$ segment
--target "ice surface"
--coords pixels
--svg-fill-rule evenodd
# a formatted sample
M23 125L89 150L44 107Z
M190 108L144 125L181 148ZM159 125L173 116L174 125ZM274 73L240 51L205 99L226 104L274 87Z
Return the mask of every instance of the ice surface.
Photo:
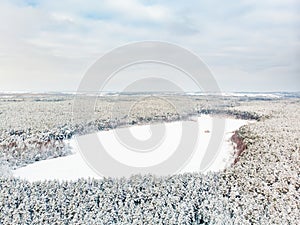
M80 178L86 178L90 177L97 178L102 178L97 173L90 168L80 154L77 144L76 139L71 139L68 143L72 149L73 153L72 155L37 162L15 170L13 172L14 176L22 178L30 181L47 180L76 180ZM164 124L166 129L165 138L159 147L153 151L142 153L128 150L125 146L121 144L115 136L115 130L97 132L98 136L105 148L110 150L111 155L121 162L129 165L142 166L148 166L153 165L167 159L176 150L176 146L179 144L182 125L186 121L177 121ZM209 171L215 171L222 170L228 166L233 162L233 145L230 139L234 131L240 127L251 122L246 120L223 118L226 122L225 133L219 150L219 154L209 168ZM177 173L192 172L198 172L200 163L210 140L212 127L212 122L213 118L209 116L196 117L194 122L199 124L199 137L195 152L191 159L183 169ZM150 125L131 126L130 130L131 134L136 138L140 140L145 140L151 136Z

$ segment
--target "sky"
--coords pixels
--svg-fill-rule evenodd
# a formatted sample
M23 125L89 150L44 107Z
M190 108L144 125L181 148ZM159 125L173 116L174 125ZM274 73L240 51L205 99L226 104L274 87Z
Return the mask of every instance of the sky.
M209 67L222 91L300 91L300 1L294 0L237 0L233 1L199 0L173 1L169 0L111 0L0 0L0 91L32 91L36 92L53 91L76 91L80 82L88 68L106 53L115 48L131 42L150 40L166 41L183 47L197 54ZM132 75L128 70L123 77L116 81L116 86L111 85L110 89L118 89L123 80ZM169 79L173 80L172 71L165 70ZM159 74L161 67L152 68L152 72Z

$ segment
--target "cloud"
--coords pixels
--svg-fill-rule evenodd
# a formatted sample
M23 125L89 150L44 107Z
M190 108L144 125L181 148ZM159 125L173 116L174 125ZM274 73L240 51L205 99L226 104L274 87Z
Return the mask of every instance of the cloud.
M192 0L188 2L178 1L143 1L133 0L123 1L93 0L89 1L77 0L54 1L38 0L23 1L19 0L5 0L0 2L0 90L24 89L29 90L76 90L84 71L103 54L113 48L132 41L149 40L161 40L176 43L191 50L200 56L215 72L216 79L223 83L222 87L227 90L252 89L247 83L252 85L253 90L269 87L290 90L297 90L298 76L300 69L298 65L300 48L300 17L300 2L291 0L283 1L276 0L268 1L251 0L229 1L200 1ZM268 78L273 85L263 85L259 80L263 77ZM224 82L224 77L229 81L240 79L240 83Z

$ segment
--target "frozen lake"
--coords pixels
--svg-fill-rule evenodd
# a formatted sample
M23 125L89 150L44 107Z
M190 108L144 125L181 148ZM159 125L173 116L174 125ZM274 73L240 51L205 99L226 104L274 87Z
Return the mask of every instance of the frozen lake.
M72 149L73 155L40 161L18 169L13 171L13 175L30 181L49 180L76 180L80 178L86 178L90 177L97 178L102 178L90 168L82 157L78 149L76 139L67 141ZM167 159L173 152L180 139L182 124L187 121L177 121L175 122L165 123L166 133L164 140L157 150L149 153L143 154L136 152L130 151L123 146L114 135L115 130L106 131L102 131L97 134L103 145L113 150L109 153L119 161L128 165L132 164L139 166L150 166ZM225 132L220 146L219 153L207 171L215 171L222 170L233 163L234 147L230 139L234 132L242 126L252 122L245 120L223 118L225 121ZM194 155L184 168L177 173L192 172L198 172L200 161L204 154L211 137L212 123L213 118L209 116L201 116L192 121L199 124L199 139L195 149ZM150 125L131 126L130 132L136 139L143 140L147 140L151 135Z

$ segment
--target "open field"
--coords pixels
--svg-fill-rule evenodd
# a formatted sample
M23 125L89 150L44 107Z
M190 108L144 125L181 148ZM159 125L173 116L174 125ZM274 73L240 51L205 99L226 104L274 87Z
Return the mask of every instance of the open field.
M297 224L300 214L299 188L300 168L299 148L300 144L300 98L249 98L241 96L163 96L107 96L98 98L93 119L72 120L72 103L73 99L71 95L15 95L11 97L0 97L0 149L2 165L1 170L3 175L0 181L0 223L7 224L179 224ZM242 126L235 134L244 146L243 151L236 149L239 154L235 164L223 171L205 174L197 173L187 173L163 177L148 175L142 176L136 175L126 179L107 178L103 179L82 179L66 182L51 181L39 182L30 182L9 176L9 168L17 168L31 164L37 161L68 155L71 153L65 141L75 135L133 125L154 123L166 121L188 120L192 115L209 114L229 118L255 119L257 122ZM132 102L139 102L131 108ZM110 114L112 108L114 115Z

